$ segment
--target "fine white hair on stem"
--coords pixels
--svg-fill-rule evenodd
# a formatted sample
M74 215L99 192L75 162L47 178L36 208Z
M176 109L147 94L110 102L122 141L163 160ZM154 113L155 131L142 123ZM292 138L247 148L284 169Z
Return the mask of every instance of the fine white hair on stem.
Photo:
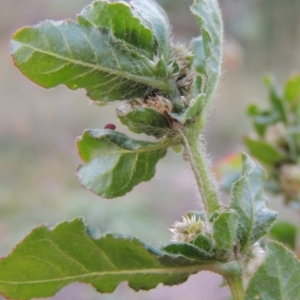
M217 180L213 171L213 166L212 159L207 152L206 149L207 142L206 141L203 134L200 134L199 139L200 146L202 149L202 153L203 151L204 158L210 171L210 179L212 183L214 186L215 191L217 192L218 196L220 196L219 190L219 186Z

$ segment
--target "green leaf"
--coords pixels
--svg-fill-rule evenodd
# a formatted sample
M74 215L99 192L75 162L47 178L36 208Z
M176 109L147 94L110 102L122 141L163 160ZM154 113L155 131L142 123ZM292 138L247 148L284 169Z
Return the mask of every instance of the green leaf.
M116 100L131 99L144 96L152 89L158 89L166 93L172 92L174 88L166 76L166 72L161 73L161 65L157 69L155 51L151 56L150 52L155 49L154 37L150 29L144 25L142 20L138 19L127 3L123 2L110 3L102 1L87 7L78 18L78 24L71 21L54 22L47 21L33 27L25 27L14 34L11 44L11 50L15 64L23 74L36 83L46 88L50 88L63 84L72 89L85 88L91 99L101 101L105 103Z
M131 110L119 108L118 107L117 111L118 116L122 124L127 126L132 132L137 133L144 133L148 135L152 135L156 137L156 138L160 138L164 136L167 132L171 130L169 123L165 116L161 114L157 111L153 109L149 108L145 108L139 107Z
M297 259L294 254L281 245L276 242L270 242L268 245L268 254L266 259L262 266L258 270L251 279L246 293L245 300L251 300L255 299L260 300L292 300L300 299L300 287L299 283L300 263Z
M277 122L281 120L280 114L276 111L261 111L257 105L255 104L251 104L248 108L248 115L252 118L254 127L259 136L264 137L266 130L268 126Z
M212 253L212 251L214 247L212 241L207 237L202 234L199 234L195 239L194 241L193 239L193 244L200 249L203 250L208 253Z
M213 260L214 258L211 254L203 249L201 249L194 245L189 243L176 243L168 245L162 249L170 254L181 255L188 258L192 260L196 260L201 262L205 262L209 260Z
M206 70L206 56L204 51L203 40L201 35L200 37L194 38L191 42L192 49L194 54L194 57L193 64L197 72L201 74L207 75Z
M287 82L285 88L285 96L288 101L295 105L300 103L300 75L298 74L296 75L291 77Z
M112 293L121 282L127 281L130 287L137 291L155 288L158 284L173 285L186 281L189 276L201 270L205 269L205 265L194 262L180 255L172 255L132 237L109 234L99 238L93 237L81 219L76 219L71 222L62 223L52 230L42 226L35 229L18 245L14 249L12 253L0 261L0 293L9 298L27 300L34 298L51 297L64 287L74 282L78 282L90 284L98 291L104 293Z
M202 111L205 105L206 99L206 95L204 94L200 94L196 96L194 97L196 98L191 99L189 103L189 107L181 113L172 113L171 116L177 120L182 123L184 123L189 119L200 114Z
M281 222L276 222L273 226L270 231L270 237L282 243L288 247L292 250L296 250L297 232L297 228L298 227L293 224L287 222L279 221Z
M171 53L170 46L170 26L167 15L164 11L155 1L149 0L136 0L131 2L130 4L133 9L136 15L138 15L140 19L146 27L151 29L155 38L155 42L156 44L157 50L154 54L164 61L169 63L170 53Z
M267 164L273 164L281 161L285 158L284 154L269 144L263 141L255 140L248 137L244 138L245 143L249 149L252 156L253 156L260 161Z
M287 114L284 103L284 99L282 93L283 92L279 90L274 81L272 78L265 78L265 83L269 88L269 97L272 107L273 108L271 113L275 114L273 115L278 115L278 121L282 121L283 123L287 123Z
M157 143L144 142L132 139L121 133L112 130L102 129L97 130L87 130L77 142L79 153L82 159L87 164L79 166L77 173L80 179L81 184L95 193L106 198L113 198L121 196L132 190L132 188L141 182L150 180L154 175L157 162L166 155L168 144L164 141Z
M203 51L204 48L205 60L205 70L206 80L205 87L206 99L205 104L207 104L211 99L217 86L221 72L223 27L220 10L219 9L217 0L195 0L191 8L191 12L193 13L200 28L203 42L203 49L201 46L197 51L194 47L196 66L203 68ZM198 40L198 46L200 40Z
M151 29L145 26L142 22L135 14L129 5L124 2L118 2L110 3L106 1L96 1L85 8L77 18L78 23L86 27L93 28L112 30L113 35L119 39L124 41L139 49L145 50L145 54L150 58L153 56L154 48L154 37Z
M277 216L277 214L268 208L268 201L265 197L263 191L264 173L261 167L247 155L244 153L242 157L243 161L243 172L241 177L235 184L232 191L232 202L230 206L237 212L239 220L237 235L240 243L242 252L246 253L250 245L251 245L263 236L267 234Z
M232 253L232 250L236 242L236 236L238 224L238 216L236 212L232 210L230 210L221 213L216 219L213 224L213 238L215 242L215 246L217 254L219 258L225 258Z
M183 123L201 113L210 101L216 89L221 71L222 49L223 27L222 25L221 14L216 0L195 0L191 8L192 13L196 19L201 31L201 37L195 38L192 42L192 47L194 55L193 65L198 73L196 77L194 89L194 96L189 102L189 107L181 113L173 113L172 117ZM205 87L203 87L203 74L205 77Z

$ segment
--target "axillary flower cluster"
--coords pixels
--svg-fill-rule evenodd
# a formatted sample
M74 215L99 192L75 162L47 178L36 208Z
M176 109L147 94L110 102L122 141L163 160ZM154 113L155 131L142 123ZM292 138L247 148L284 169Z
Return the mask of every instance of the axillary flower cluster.
M172 235L171 241L176 242L187 242L187 243L192 241L201 233L206 236L209 232L209 231L204 221L203 221L195 215L190 215L192 216L183 216L183 221L181 222L177 221L173 224L173 228L169 229L171 231Z

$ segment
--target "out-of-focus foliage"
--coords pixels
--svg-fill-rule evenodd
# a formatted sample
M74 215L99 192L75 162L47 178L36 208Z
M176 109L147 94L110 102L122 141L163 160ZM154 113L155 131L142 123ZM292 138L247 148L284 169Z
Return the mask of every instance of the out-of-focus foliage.
M254 137L246 137L245 142L251 154L257 159L265 165L268 173L269 182L266 186L272 193L282 193L287 204L291 202L299 204L300 200L300 75L297 74L290 77L285 84L284 88L280 88L271 78L266 78L265 82L269 90L269 109L262 109L259 105L255 104L249 106L248 113L252 120L255 133Z

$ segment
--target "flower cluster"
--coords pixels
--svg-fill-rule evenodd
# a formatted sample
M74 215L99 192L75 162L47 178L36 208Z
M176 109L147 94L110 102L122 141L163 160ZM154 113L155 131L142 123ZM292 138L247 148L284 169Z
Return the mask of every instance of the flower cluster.
M183 216L183 220L182 222L176 221L172 229L168 229L170 230L172 234L172 239L170 239L174 242L190 242L194 240L199 234L206 231L206 227L203 221L199 218L198 218L194 215L190 216L192 217L187 216Z

